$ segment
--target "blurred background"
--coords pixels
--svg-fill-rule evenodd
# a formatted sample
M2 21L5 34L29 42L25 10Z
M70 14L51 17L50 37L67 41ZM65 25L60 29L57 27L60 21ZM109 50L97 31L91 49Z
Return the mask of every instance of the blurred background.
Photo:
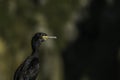
M40 73L37 80L120 80L120 42L120 0L0 0L0 80L13 80L13 76L15 71L20 64L24 61L26 57L30 55L32 51L31 48L31 39L33 35L37 32L44 32L50 35L54 35L59 38L56 40L49 40L42 44L40 48L40 58L41 66Z

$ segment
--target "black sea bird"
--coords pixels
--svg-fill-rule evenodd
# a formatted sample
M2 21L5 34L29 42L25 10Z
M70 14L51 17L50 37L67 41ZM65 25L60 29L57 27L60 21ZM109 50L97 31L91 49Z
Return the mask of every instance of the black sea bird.
M36 80L37 76L39 72L40 65L39 60L39 50L38 52L39 47L41 44L43 42L50 38L56 38L56 36L47 36L47 34L45 33L39 32L41 33L36 33L33 37L31 42L32 46L32 54L28 57L27 58L23 63L19 66L14 75L14 80Z

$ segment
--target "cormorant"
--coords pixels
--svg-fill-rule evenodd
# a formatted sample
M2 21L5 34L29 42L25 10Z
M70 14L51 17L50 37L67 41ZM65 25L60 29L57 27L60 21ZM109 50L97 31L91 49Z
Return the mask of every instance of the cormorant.
M41 44L43 42L49 38L57 38L54 36L47 36L47 34L45 33L39 32L41 33L36 33L33 37L31 42L32 46L32 54L28 57L27 58L23 63L19 66L14 75L14 80L36 80L37 76L39 72L40 65L39 60L39 52L38 51L39 47Z

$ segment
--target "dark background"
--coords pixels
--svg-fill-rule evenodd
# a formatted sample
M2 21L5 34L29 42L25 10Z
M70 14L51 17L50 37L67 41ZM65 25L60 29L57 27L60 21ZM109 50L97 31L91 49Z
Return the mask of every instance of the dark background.
M31 37L37 32L45 32L49 35L55 35L59 38L56 40L49 40L42 44L40 48L40 57L41 65L40 74L37 80L119 80L120 70L119 66L120 56L120 36L119 38L120 32L120 0L0 0L0 80L13 80L13 76L16 69L22 62L26 57L30 55L31 51Z

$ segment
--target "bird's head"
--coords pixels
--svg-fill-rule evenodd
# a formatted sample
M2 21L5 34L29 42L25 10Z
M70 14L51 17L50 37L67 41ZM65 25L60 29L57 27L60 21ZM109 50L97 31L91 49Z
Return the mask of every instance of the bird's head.
M56 36L48 36L46 33L40 32L38 33L37 33L33 36L32 41L32 47L33 49L38 47L42 44L41 43L49 39L50 38L56 38Z

